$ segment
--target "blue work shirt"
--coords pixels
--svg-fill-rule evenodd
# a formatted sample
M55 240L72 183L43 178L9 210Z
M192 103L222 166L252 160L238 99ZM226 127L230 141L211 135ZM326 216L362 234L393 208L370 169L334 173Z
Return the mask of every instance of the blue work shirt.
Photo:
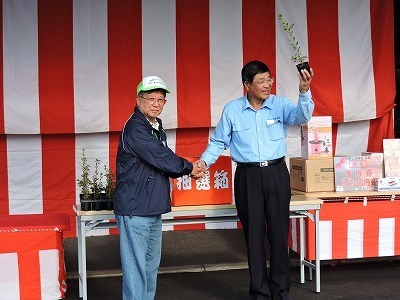
M296 107L290 100L282 96L270 95L263 103L261 107L257 110L251 107L246 95L230 102L225 106L221 117L211 137L207 147L201 158L209 166L215 162L225 149L230 148L230 154L234 162L258 162L280 158L286 155L286 133L288 125L299 125L309 121L312 116L314 108L314 103L311 98L311 93L309 89L306 93L299 93L299 99Z

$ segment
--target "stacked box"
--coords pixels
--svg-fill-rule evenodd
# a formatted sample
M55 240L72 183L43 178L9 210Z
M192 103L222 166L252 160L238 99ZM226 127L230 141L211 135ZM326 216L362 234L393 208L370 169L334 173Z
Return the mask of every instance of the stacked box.
M322 116L318 117L312 117L309 122L301 125L301 158L306 159L323 159L332 158L332 120L331 116Z
M383 177L383 163L381 155L366 155L364 156L334 156L334 163L335 185L335 191L357 191L374 190L376 186L376 180Z
M294 189L307 192L328 191L334 191L334 178L333 159L306 160L299 157L290 158L290 170L291 188Z
M383 145L384 163L385 177L400 177L400 139L383 139Z

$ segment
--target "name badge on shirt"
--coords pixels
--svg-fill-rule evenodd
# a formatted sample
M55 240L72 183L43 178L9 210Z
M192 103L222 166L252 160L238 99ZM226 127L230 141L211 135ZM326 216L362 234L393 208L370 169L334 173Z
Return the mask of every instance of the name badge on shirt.
M271 125L275 123L276 122L272 119L268 119L267 121L266 119L266 123L269 125Z

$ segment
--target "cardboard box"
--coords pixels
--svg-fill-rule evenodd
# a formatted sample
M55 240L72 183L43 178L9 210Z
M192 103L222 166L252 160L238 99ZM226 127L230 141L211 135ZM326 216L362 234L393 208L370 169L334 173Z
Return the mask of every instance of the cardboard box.
M312 117L309 122L301 125L301 158L313 160L314 159L325 159L333 157L332 152L332 120L331 116L322 116L318 117Z
M385 177L400 177L400 139L383 139L383 145L384 163Z
M382 178L378 179L377 184L376 190L380 191L393 190L400 190L400 177L384 177L386 178Z
M335 191L339 192L342 191L356 191L375 190L377 178L378 179L383 177L383 162L381 156L377 155L367 155L363 156L334 156Z
M307 192L328 191L334 191L334 180L333 159L308 160L300 158L290 158L290 168L291 188Z
M220 156L216 162L208 169L205 177L197 180L192 178L187 175L173 180L172 199L172 205L175 206L200 205L217 204L231 204L233 200L232 188L233 184L232 179L232 165L231 158L227 156ZM198 157L186 157L186 159L192 162L198 160Z

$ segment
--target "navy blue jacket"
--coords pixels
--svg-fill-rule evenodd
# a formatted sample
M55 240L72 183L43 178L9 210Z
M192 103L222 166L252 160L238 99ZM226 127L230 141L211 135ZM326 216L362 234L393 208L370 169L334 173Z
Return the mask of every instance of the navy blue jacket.
M114 195L114 213L120 215L127 215L144 216L159 215L171 211L170 186L170 178L175 178L190 174L193 168L192 163L176 155L172 150L167 147L166 138L166 134L162 127L161 119L156 118L160 126L160 131L155 130L150 123L136 107L134 112L125 125L120 136L116 161L116 187Z

